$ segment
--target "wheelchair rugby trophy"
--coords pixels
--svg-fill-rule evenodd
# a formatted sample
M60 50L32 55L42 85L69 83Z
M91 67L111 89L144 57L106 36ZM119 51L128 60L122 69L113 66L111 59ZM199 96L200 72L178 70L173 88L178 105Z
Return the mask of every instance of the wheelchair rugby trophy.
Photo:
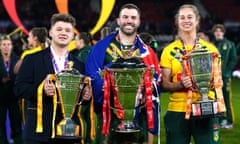
M73 62L71 61L69 62L68 63L68 67L64 70L60 72L57 76L58 82L59 80L58 86L60 90L60 93L58 97L58 102L56 103L61 104L64 117L64 118L57 126L57 131L56 136L61 137L70 137L75 138L73 137L78 137L80 138L79 134L76 132L80 124L76 117L78 116L79 111L79 107L82 103L83 101L81 98L82 93L85 86L90 86L90 78L86 77L85 76L80 74L77 70L73 68Z
M192 112L191 114L191 118L203 118L219 116L225 109L224 103L222 95L222 91L219 83L222 83L221 74L221 69L219 65L219 61L217 58L217 54L208 50L204 49L203 50L201 47L197 49L193 49L191 52L184 56L182 61L185 74L191 77L193 84L194 89L200 94L200 98L196 101L195 102L191 102L191 94L188 93L188 97L186 110L186 114L185 118L188 119L190 116L190 112ZM215 89L216 93L215 97L215 92L211 91L211 90ZM218 82L215 80L219 80Z
M106 106L108 106L108 102L110 106L108 109L110 114L110 110L114 112L121 123L116 126L115 128L111 129L112 130L117 133L135 133L140 132L141 128L138 124L135 119L135 112L136 104L139 99L138 95L137 97L137 92L139 95L140 86L143 82L144 75L145 73L148 69L140 59L141 58L132 58L126 59L120 58L115 62L114 62L112 66L104 69L104 98L104 102L103 111L106 111ZM106 93L108 93L109 94L107 97ZM108 99L107 103L105 100ZM110 94L110 93L112 94L110 98ZM105 117L104 114L103 117Z

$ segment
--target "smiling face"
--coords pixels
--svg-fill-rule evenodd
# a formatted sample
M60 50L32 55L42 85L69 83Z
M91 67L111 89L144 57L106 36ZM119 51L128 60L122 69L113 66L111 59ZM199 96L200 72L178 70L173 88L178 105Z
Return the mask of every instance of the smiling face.
M74 29L72 24L68 22L59 21L55 23L51 28L49 34L52 39L52 44L53 44L59 47L67 47L70 41L73 39L74 35L73 29Z
M117 22L119 26L121 32L126 35L132 35L138 32L137 31L137 30L140 25L140 15L136 9L133 9L125 8L123 9L122 9L119 15L119 19L118 17Z
M183 8L179 10L179 14L177 19L178 23L177 23L179 30L180 31L185 32L189 32L193 31L196 32L198 24L199 24L199 20L194 12L192 8Z

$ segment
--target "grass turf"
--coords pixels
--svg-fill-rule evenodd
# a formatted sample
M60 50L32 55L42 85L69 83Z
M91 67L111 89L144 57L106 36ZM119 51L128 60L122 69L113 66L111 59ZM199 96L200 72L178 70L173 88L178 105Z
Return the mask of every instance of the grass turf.
M221 144L239 144L240 142L240 88L240 79L232 79L232 101L234 113L235 120L234 123L234 128L230 130L222 129L220 129L220 134ZM165 144L166 143L165 138L165 129L163 123L163 119L164 115L167 110L168 101L169 95L168 93L162 93L161 96L161 119L160 140L161 144ZM158 144L158 138L156 137L154 137L154 144Z

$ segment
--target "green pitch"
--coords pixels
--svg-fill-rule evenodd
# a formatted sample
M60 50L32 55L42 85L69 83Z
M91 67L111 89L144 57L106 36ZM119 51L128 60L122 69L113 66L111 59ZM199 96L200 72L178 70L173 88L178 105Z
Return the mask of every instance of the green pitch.
M234 128L230 130L222 129L220 130L220 134L221 144L239 144L240 136L240 88L240 79L232 79L232 100L235 117ZM161 144L165 144L165 131L163 123L163 118L165 113L167 109L168 99L169 94L167 93L162 93L161 96L161 127L160 140ZM154 139L154 144L158 144L158 139L156 136Z

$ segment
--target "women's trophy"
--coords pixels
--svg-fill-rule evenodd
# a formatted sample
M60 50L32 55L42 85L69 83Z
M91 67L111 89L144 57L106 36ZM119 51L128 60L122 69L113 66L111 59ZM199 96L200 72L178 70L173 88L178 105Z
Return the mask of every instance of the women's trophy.
M219 115L219 109L217 98L212 90L213 90L213 77L214 65L213 61L214 57L214 53L205 49L199 48L201 49L194 49L183 58L183 64L185 71L186 75L188 72L188 74L191 78L193 82L193 86L196 90L201 96L201 98L191 104L192 112L192 118L214 117L215 116ZM208 95L212 92L213 96ZM189 104L191 103L187 103L187 105Z

